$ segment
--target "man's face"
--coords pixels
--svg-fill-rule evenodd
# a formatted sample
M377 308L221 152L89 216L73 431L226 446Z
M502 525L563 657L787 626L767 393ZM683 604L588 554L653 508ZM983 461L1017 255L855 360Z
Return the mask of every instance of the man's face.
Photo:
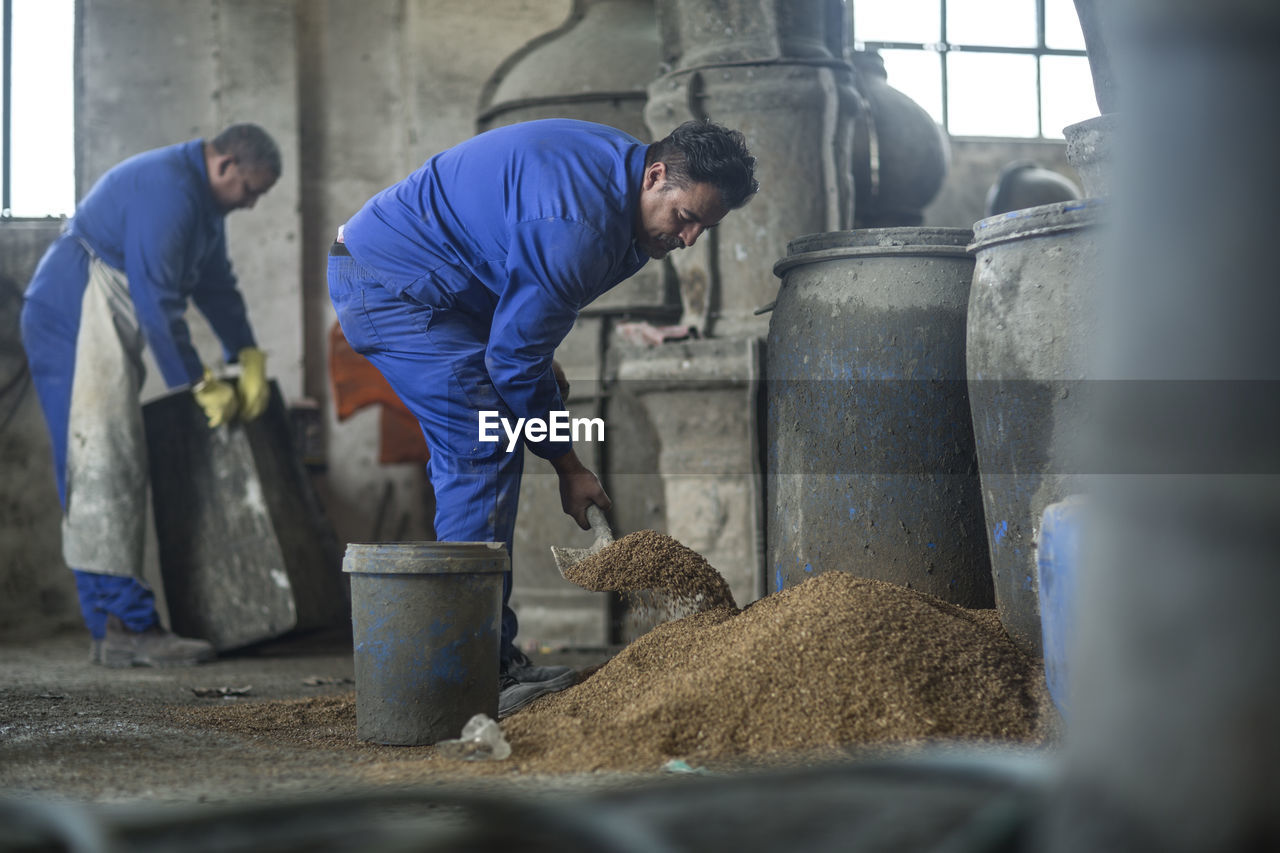
M694 182L685 187L678 187L667 179L665 163L657 162L646 168L641 190L635 233L637 245L653 259L662 259L672 250L692 246L703 232L717 225L728 212L721 200L719 192L710 184Z
M252 208L260 197L270 190L276 181L276 176L266 169L245 169L231 155L226 155L216 160L210 178L211 189L220 207L226 212L244 208Z

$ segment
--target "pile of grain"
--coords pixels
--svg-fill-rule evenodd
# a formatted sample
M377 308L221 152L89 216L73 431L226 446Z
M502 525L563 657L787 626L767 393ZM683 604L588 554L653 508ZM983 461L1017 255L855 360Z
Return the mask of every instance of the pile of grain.
M533 770L654 769L673 757L693 763L862 744L945 738L1028 741L1038 739L1038 713L1043 700L1036 669L989 620L907 588L830 571L737 612L726 606L661 625L635 642L580 685L541 700L502 723L519 762Z
M738 610L722 576L695 552L659 533L643 531L626 536L579 564L570 579L590 589L629 592L657 591L695 606L693 615L657 626L571 689L544 697L501 723L514 751L509 761L485 765L428 759L431 765L451 764L474 773L498 772L498 766L529 772L564 773L598 770L656 770L673 757L701 765L870 745L934 740L1040 741L1044 736L1042 718L1049 706L1040 669L1012 645L993 612L966 610L906 588L833 570ZM353 695L319 701L250 704L183 714L188 722L325 748L381 749L356 742ZM398 753L418 761L419 750Z
M737 607L726 581L701 555L670 537L652 530L641 530L627 535L584 559L563 573L566 579L589 590L634 593L653 591L665 594L673 606L684 606L696 611L722 606Z

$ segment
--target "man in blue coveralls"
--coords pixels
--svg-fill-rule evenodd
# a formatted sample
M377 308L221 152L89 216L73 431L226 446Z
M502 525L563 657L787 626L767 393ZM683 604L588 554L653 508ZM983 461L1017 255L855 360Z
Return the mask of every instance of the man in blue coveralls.
M490 130L437 155L410 176L376 195L340 229L329 258L329 292L347 341L378 368L419 421L431 454L428 469L437 499L436 534L441 541L503 541L510 553L523 463L523 447L480 439L480 412L496 412L513 425L518 418L550 420L565 409L554 352L585 306L654 259L692 243L755 193L754 164L741 134L708 121L691 121L649 146L612 127L567 119L547 119ZM499 716L507 716L543 694L572 686L577 675L567 667L535 666L514 644L518 620L509 606L511 576L504 581L499 681ZM556 469L563 510L586 530L588 505L607 510L611 504L596 475L579 460L570 441L528 439L526 445Z
M263 352L257 347L227 254L223 219L232 209L249 208L275 184L281 172L280 152L271 137L257 125L236 123L211 140L198 139L137 154L107 171L78 205L76 213L44 255L27 290L21 320L22 335L34 384L50 431L58 490L63 508L62 541L64 561L74 570L82 613L92 637L91 661L113 667L190 665L213 658L209 642L179 637L160 626L151 589L141 582L148 484L146 448L139 396L144 376L143 348L148 345L169 388L190 385L213 429L236 417L251 421L265 410L269 396ZM184 314L189 299L194 301L222 343L226 361L241 363L241 377L236 386L212 376L192 345Z

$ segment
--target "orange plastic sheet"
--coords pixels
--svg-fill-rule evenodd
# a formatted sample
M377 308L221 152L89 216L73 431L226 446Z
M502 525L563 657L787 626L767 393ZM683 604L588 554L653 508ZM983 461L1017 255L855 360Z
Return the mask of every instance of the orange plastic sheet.
M329 371L338 420L342 422L366 406L380 405L379 463L384 464L425 463L430 455L417 420L410 412L378 370L366 359L351 348L338 323L334 323L329 333Z

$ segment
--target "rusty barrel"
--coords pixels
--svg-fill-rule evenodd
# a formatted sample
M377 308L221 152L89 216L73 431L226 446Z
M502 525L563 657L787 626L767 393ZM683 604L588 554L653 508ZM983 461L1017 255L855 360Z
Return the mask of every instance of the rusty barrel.
M979 221L974 228L974 276L968 316L967 368L997 609L1007 633L1027 653L1039 654L1042 648L1035 542L1044 508L1071 495L1087 492L1083 439L1092 389L1086 381L1096 319L1097 234L1107 204L1101 199L1087 198L1017 210Z
M766 357L767 507L770 586L776 591L824 571L841 570L910 587L966 607L992 607L992 582L983 533L982 508L965 376L966 311L974 261L965 249L973 237L969 228L900 227L822 233L794 239L773 271L783 280L770 321Z

